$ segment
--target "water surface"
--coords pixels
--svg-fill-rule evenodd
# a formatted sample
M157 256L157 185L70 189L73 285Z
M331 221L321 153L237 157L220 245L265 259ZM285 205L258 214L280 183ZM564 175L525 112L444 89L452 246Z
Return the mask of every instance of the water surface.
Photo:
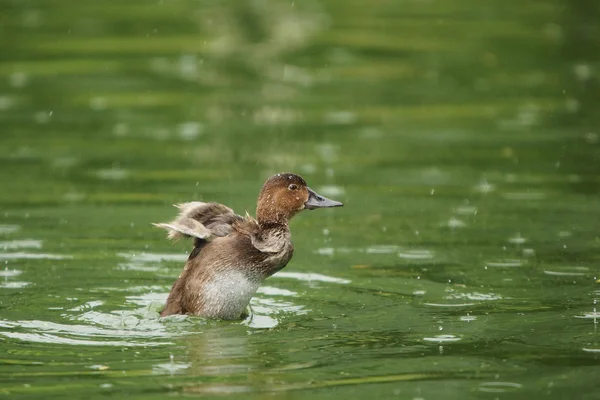
M523 398L600 398L595 388L600 368L599 310L598 170L600 151L598 123L598 11L594 2L506 2L495 4L470 0L385 2L331 1L218 3L185 0L109 2L6 2L1 23L0 94L0 393L12 398L95 397L163 398L169 395L304 398L506 399ZM258 191L265 177L280 171L300 172L317 192L344 202L346 207L301 214L291 224L296 251L292 263L265 283L252 302L253 317L239 324L184 317L158 318L158 313L186 258L190 243L169 243L151 224L174 216L173 203L194 200L220 201L240 212L253 212Z

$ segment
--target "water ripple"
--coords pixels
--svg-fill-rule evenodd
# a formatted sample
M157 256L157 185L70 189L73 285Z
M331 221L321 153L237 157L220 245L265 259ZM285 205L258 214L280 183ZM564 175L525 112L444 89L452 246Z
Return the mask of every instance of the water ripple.
M475 305L475 303L422 303L425 305L435 307L464 307L471 306Z
M281 271L272 276L274 277L281 278L289 278L304 281L310 282L315 281L331 283L346 284L351 283L351 281L347 279L333 277L321 274L315 273L286 272Z
M97 177L104 180L122 180L129 177L130 173L128 170L117 168L113 168L109 169L101 169L96 172Z
M173 375L178 373L182 373L191 367L192 363L182 363L170 362L172 363L155 364L152 368L152 373L161 375L168 374Z
M273 296L297 296L298 293L296 292L291 291L274 287L266 286L262 286L258 289L257 293L260 293Z
M486 301L497 300L502 299L502 296L492 293L482 293L474 292L472 293L458 293L450 295L445 298L450 299L464 299L478 301Z
M18 289L26 287L30 285L31 284L30 282L18 281L14 281L10 282L6 281L0 283L0 288L7 289Z
M486 262L485 267L509 268L522 267L524 262L518 259L503 259L501 260Z
M519 389L523 387L521 384L512 382L485 382L480 384L479 390L483 392L494 393L502 393L512 391Z
M576 318L587 319L592 319L597 320L595 319L600 319L600 312L593 311L593 312L586 313L582 315L578 315L574 317Z
M418 260L423 260L432 259L434 256L434 252L430 250L424 249L416 249L414 250L410 250L402 251L398 253L398 256L403 259Z
M541 192L508 192L501 195L506 199L511 200L523 201L530 200L542 200L546 198L548 194Z
M130 259L131 261L142 262L151 262L174 261L181 261L185 262L188 257L188 253L182 254L160 253L149 253L144 252L140 253L117 253L117 255L121 257Z
M0 234L9 234L14 233L20 230L21 229L19 225L14 225L0 224Z
M395 245L374 245L366 248L366 250L365 250L367 254L385 254L394 253L398 251L399 247Z
M0 336L31 342L61 344L103 346L156 346L170 344L170 342L159 342L147 341L152 338L173 336L172 332L167 333L163 324L159 323L157 319L144 321L135 325L135 329L128 329L124 326L122 318L114 316L113 320L108 324L121 329L102 328L88 325L67 325L47 321L31 320L12 321L0 320L0 328L7 329L0 332ZM82 319L87 319L96 322L101 321L106 324L110 315L94 312L83 314ZM134 339L142 339L140 342L123 340L123 338ZM25 330L29 332L15 332L11 330ZM117 336L120 340L114 340Z
M303 305L297 305L290 302L280 301L274 299L255 297L251 299L250 307L253 313L242 323L252 328L263 329L274 328L279 324L279 320L275 316L281 313L292 313L296 315L306 315L310 310L305 308Z
M582 350L586 352L595 353L600 353L600 348L583 348Z
M41 249L42 245L42 240L26 239L21 240L17 240L0 242L0 248L3 248L5 250L9 250L25 248L30 248Z
M37 253L15 252L10 253L0 253L0 259L6 259L10 260L21 259L43 259L56 260L70 259L74 258L70 255L64 255L44 253Z
M438 343L445 342L454 342L462 340L461 338L453 335L439 335L437 336L431 337L427 337L423 338L424 341L433 342L440 342Z
M152 347L171 344L171 342L147 342L139 343L124 341L98 341L78 339L74 339L48 334L25 333L15 332L0 332L0 335L10 338L16 339L27 342L54 344L96 346L105 346L128 347L146 347L150 346Z
M5 270L0 270L0 277L5 277L5 278L18 276L18 275L22 274L22 271L20 270L10 270L7 268L3 269Z
M573 266L566 266L564 267L555 267L551 270L544 270L544 274L555 276L586 276L589 272L589 268L585 267Z

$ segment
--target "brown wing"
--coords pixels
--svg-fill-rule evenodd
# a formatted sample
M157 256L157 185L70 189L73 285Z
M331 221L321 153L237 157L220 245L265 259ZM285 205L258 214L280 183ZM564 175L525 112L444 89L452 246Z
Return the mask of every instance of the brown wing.
M168 239L191 238L206 242L218 237L227 236L232 230L232 226L235 222L244 220L243 218L235 214L232 209L221 204L217 203L190 202L175 205L180 211L179 215L172 221L168 223L153 224L156 226L168 230Z

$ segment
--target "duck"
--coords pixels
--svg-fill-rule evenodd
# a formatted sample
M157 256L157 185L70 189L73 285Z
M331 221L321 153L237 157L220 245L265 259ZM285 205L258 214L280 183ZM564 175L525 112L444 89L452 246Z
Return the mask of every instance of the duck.
M193 238L193 246L182 272L170 290L165 306L160 313L161 317L177 314L185 314L223 320L235 320L244 318L250 301L263 281L285 267L291 259L294 251L289 225L290 220L301 211L343 206L341 202L325 198L308 187L306 181L299 175L292 173L279 173L267 179L258 195L255 219L247 213L244 217L236 214L231 208L217 202L189 202L175 205L180 212L172 222L152 224L167 231L168 239L175 240L183 238Z

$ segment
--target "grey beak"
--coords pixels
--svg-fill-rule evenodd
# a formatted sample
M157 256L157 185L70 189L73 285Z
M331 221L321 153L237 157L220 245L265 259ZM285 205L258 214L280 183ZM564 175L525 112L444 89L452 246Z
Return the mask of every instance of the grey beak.
M305 204L305 209L311 210L317 208L338 207L343 205L342 203L334 200L329 199L318 194L311 189L307 187L309 193L309 197Z

